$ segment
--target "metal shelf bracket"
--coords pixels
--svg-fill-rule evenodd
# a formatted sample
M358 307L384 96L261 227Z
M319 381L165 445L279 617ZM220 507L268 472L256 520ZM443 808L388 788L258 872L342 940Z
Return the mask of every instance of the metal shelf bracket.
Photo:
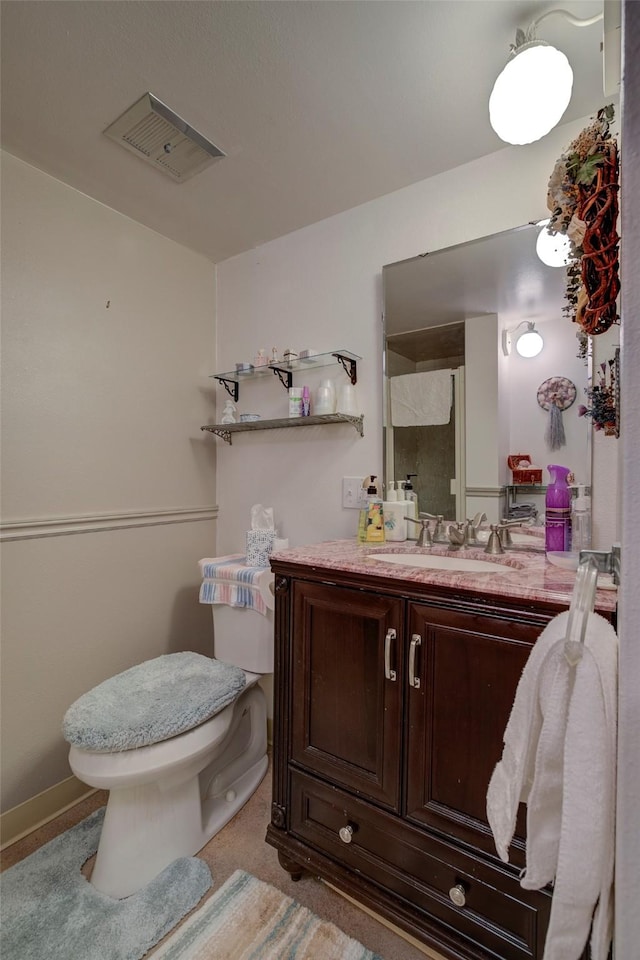
M282 385L288 390L292 387L293 377L292 371L273 366L271 366L273 373L277 375Z
M223 385L225 389L235 402L237 403L239 398L239 385L237 381L218 376L214 377L219 383Z
M357 382L357 361L351 358L346 357L338 353L334 353L333 355L342 366L345 372L349 377L352 384L355 385Z

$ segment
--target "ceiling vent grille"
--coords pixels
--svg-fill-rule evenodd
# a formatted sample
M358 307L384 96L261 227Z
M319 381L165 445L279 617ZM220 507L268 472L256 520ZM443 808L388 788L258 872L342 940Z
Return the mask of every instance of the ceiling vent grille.
M146 93L104 131L106 135L158 169L162 170L176 181L181 182L198 173L225 154L150 93Z

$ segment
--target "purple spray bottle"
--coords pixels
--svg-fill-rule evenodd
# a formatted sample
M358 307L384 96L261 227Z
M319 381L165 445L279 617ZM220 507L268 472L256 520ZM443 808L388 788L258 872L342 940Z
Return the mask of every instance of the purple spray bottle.
M569 468L557 465L549 465L547 468L551 476L551 482L547 488L545 500L545 548L547 552L553 551L566 552L570 550L571 519L571 491L568 485L567 478L570 472Z

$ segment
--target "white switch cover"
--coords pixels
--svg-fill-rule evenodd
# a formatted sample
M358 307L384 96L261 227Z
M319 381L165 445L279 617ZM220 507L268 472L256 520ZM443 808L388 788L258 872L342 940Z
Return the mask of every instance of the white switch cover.
M342 507L349 508L359 509L366 504L366 491L362 486L362 477L343 477L343 484Z

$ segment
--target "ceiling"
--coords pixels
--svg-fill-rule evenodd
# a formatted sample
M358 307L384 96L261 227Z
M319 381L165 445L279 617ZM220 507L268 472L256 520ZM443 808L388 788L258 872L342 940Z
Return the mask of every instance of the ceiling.
M506 61L516 31L556 5L525 0L191 0L1 0L2 72L1 136L5 150L110 207L217 262L335 214L500 149L504 145L489 126L487 102L494 81ZM177 183L104 136L103 130L148 90L227 155L185 183ZM574 94L563 121L589 116L602 102L602 23L577 29L556 15L543 23L538 35L564 50L574 69ZM603 0L569 0L561 5L582 18L601 11Z

